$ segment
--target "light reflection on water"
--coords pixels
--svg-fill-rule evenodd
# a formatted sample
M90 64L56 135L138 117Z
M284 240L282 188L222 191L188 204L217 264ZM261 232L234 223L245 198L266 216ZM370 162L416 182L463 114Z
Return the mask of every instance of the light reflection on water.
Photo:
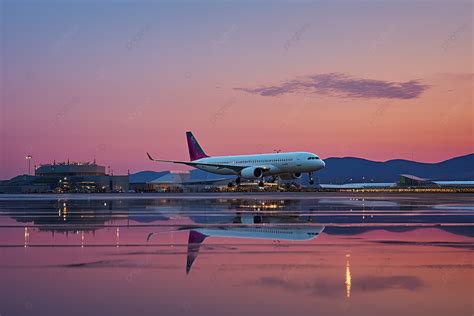
M249 198L226 196L212 199L192 198L161 198L160 194L138 199L116 195L95 195L91 200L81 196L19 200L0 197L0 275L3 285L0 290L0 314L110 314L195 314L212 315L252 313L267 314L333 314L349 313L359 315L375 314L472 315L474 230L472 220L474 200L470 195L354 195L350 196L321 194L310 197L282 199L271 195L260 195Z

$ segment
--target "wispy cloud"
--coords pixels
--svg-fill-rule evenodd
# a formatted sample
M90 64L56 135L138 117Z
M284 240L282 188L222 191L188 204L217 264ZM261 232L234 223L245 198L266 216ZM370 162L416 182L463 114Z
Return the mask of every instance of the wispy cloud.
M264 276L255 281L243 285L254 285L272 288L278 288L292 292L302 292L310 295L332 297L336 297L342 293L344 284L327 279L319 279L303 281L291 280L287 280L277 277ZM359 292L375 292L392 289L397 289L409 291L416 291L427 285L421 279L415 276L401 275L396 275L392 276L363 276L352 279L352 290Z
M436 77L439 78L455 81L470 81L474 80L474 73L440 73L436 74Z
M354 78L342 73L330 73L326 74L318 74L305 77L284 82L278 85L262 87L253 89L249 88L235 88L233 89L263 96L275 96L298 93L326 95L345 98L368 98L407 99L411 99L419 97L430 86L422 84L419 80L412 80L404 82L397 82L360 78Z

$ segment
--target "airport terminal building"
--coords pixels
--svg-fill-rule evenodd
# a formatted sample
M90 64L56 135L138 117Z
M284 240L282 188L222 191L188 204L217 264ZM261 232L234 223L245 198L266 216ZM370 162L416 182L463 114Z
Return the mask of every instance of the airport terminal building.
M44 164L35 169L35 175L20 175L9 180L0 182L0 193L85 193L108 192L125 192L129 190L129 182L128 175L113 175L107 174L105 166L97 165L96 163L82 162L61 162L63 163Z
M56 176L60 177L75 176L106 176L105 166L101 166L94 163L67 163L57 163L40 165L39 167L35 169L35 176Z

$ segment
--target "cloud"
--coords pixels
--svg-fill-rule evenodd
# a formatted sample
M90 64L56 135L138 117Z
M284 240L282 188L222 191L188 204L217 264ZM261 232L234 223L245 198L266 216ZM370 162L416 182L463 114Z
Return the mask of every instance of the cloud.
M435 75L438 78L445 79L453 81L470 81L474 80L474 73L439 73Z
M405 290L414 291L424 286L424 283L417 277L415 276L397 275L393 276L367 276L354 279L354 283L355 285L354 290L371 292L376 291L396 288Z
M289 280L277 277L271 277L269 276L260 278L250 284L272 288L279 288L291 292L301 292L309 295L331 297L336 297L345 292L345 284L331 280L319 279L304 281ZM425 286L425 285L417 276L399 275L393 276L362 276L358 278L353 278L352 283L352 291L359 292L376 292L384 290L399 289L410 291L415 291Z
M419 97L430 86L422 84L419 80L412 80L404 82L394 82L379 80L359 78L353 78L345 74L339 73L329 73L327 74L318 74L298 79L287 81L279 85L263 87L253 89L249 88L235 88L233 89L263 96L277 96L285 94L298 93L306 93L324 95L346 98L366 98L411 99Z
M450 247L462 249L470 249L474 250L474 247L471 242L421 242L409 241L387 240L383 240L379 241L374 241L374 242L383 244L400 245L408 245L429 246ZM450 231L455 234L457 233L452 231ZM458 235L464 235L459 233L458 233Z
M318 279L314 281L301 282L292 280L287 280L282 278L276 277L269 277L262 277L255 282L255 285L265 286L271 288L279 288L293 293L296 292L302 292L306 293L310 295L330 297L336 297L338 294L343 292L344 290L340 285L333 282L329 282L323 279Z
M123 260L97 260L99 261L84 262L74 263L55 266L53 264L53 267L57 267L70 268L92 268L105 267L109 267L117 264L123 262Z

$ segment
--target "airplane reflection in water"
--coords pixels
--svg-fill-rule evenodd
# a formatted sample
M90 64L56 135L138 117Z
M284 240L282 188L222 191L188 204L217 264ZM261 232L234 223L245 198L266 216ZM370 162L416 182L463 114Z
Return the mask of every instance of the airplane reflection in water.
M199 253L199 249L206 238L210 237L256 239L264 240L307 241L314 239L321 234L325 227L322 225L316 225L312 224L313 217L305 216L283 216L273 213L266 213L256 212L243 214L236 213L234 217L229 220L225 221L209 217L189 216L194 222L208 225L211 224L219 224L219 226L207 226L187 228L178 228L177 231L189 230L187 256L186 273L189 273L191 268ZM154 235L161 232L155 232L148 235L147 242Z

